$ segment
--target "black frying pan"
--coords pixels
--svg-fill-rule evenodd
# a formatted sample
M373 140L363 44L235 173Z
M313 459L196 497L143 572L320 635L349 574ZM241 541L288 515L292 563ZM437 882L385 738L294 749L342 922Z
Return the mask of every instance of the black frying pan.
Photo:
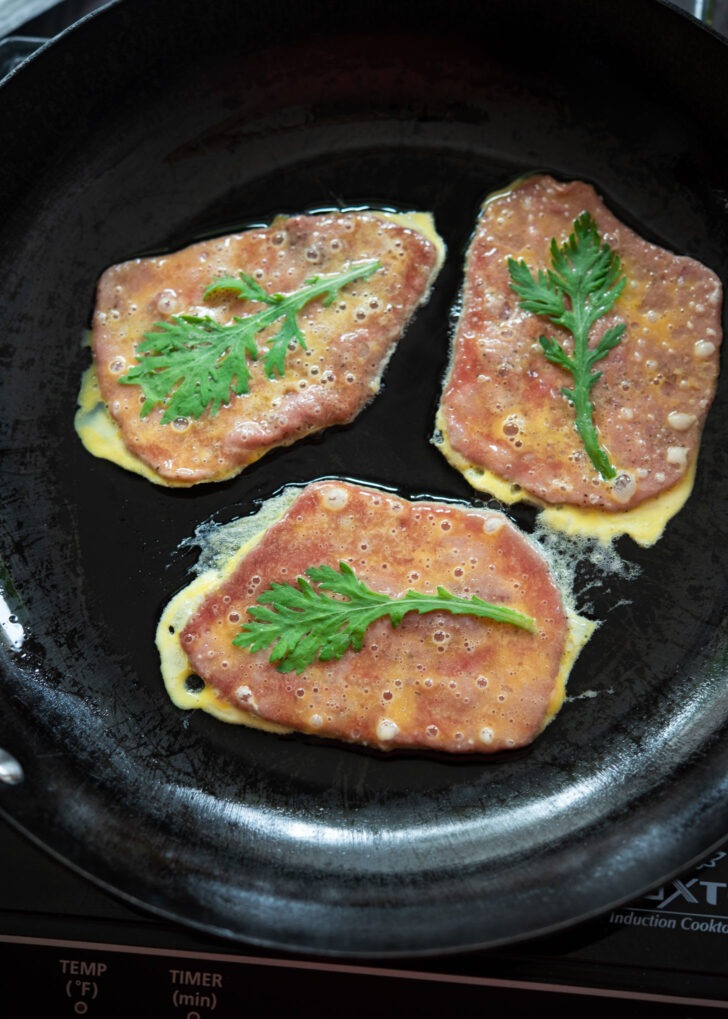
M11 821L83 873L153 911L217 934L284 949L354 955L440 952L517 940L592 916L670 876L718 843L728 833L726 570L728 564L725 378L709 419L695 492L658 545L645 551L625 539L615 547L625 573L583 564L579 577L582 606L603 623L572 675L569 704L531 749L493 761L391 756L298 738L281 738L178 712L163 693L152 639L159 610L190 575L195 551L182 544L200 522L248 513L283 484L340 474L414 493L479 501L429 442L464 250L482 197L530 169L593 181L615 212L653 241L697 257L728 279L726 46L657 0L527 0L319 3L165 0L126 0L111 5L43 50L0 88L0 278L2 282L0 588L7 607L1 651L0 745L20 763L23 779L0 789L0 807ZM271 455L230 483L185 491L163 490L86 454L71 424L96 280L106 265L297 210L368 205L432 210L450 253L430 303L418 316L389 366L384 392L352 426ZM531 530L533 511L517 509L517 521Z

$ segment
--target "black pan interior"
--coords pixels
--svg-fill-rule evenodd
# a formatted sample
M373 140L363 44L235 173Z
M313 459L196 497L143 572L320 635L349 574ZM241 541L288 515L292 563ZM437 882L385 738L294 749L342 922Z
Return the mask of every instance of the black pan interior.
M184 544L201 522L244 515L284 485L330 475L354 477L403 492L481 502L429 442L466 244L482 197L532 169L592 181L616 213L650 239L700 259L728 280L726 49L719 40L656 0L612 2L369 3L365 5L122 0L112 4L39 54L0 89L0 129L15 142L0 166L1 400L0 590L9 612L2 644L0 744L21 762L25 781L0 790L0 808L19 827L88 876L150 910L226 937L314 953L388 955L452 951L525 938L591 916L656 884L720 841L728 830L726 643L727 481L724 381L710 416L694 495L655 548L617 542L611 567L582 559L578 583L581 608L603 622L571 677L569 701L555 722L529 750L495 760L389 755L239 729L173 708L162 690L152 636L161 607L189 577L196 553ZM106 265L299 210L363 206L432 210L450 253L429 304L421 310L389 366L384 390L352 426L273 454L228 483L185 491L161 489L85 453L72 427L96 280ZM534 527L534 512L517 508L512 514L527 531Z

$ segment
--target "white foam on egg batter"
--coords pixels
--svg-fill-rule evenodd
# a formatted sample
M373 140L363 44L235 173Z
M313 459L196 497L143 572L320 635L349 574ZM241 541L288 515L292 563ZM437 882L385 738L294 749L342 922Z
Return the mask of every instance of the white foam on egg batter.
M611 687L601 691L589 689L575 695L567 695L565 699L565 703L572 703L581 700L593 699L605 695L612 695L615 690Z
M221 572L233 559L237 562L277 519L282 517L302 489L297 486L289 486L263 503L256 512L224 522L209 520L198 525L193 536L185 539L179 545L179 551L186 551L192 548L199 548L199 557L192 570L198 576L209 571Z
M642 567L638 564L625 559L616 547L616 536L609 543L602 537L592 537L584 535L570 535L554 530L538 515L532 536L539 545L547 559L562 593L571 592L573 611L586 614L593 617L596 611L593 596L608 587L611 580L635 582L642 573ZM611 686L601 689L589 689L565 696L565 703L613 695L615 691ZM621 606L632 603L630 598L623 596L610 600L608 608L610 612ZM594 623L595 631L603 624L601 620ZM604 614L604 606L599 609Z
M609 580L613 578L631 582L636 580L641 573L641 566L623 558L616 546L614 537L609 543L600 538L583 535L569 535L553 529L538 516L536 520L532 536L541 548L549 563L561 589L573 593L573 597L579 606L578 611L594 614L594 606L590 597L592 593L603 589ZM620 598L612 603L611 608L627 603L630 599ZM585 568L588 573L586 579L584 575Z

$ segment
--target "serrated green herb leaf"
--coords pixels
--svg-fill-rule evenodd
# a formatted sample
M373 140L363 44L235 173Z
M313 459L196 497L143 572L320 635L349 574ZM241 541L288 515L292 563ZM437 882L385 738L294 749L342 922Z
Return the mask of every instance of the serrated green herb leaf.
M326 565L310 568L295 584L273 583L248 610L250 619L233 640L234 644L256 652L272 647L269 659L282 672L301 672L318 658L322 661L339 660L347 650L359 651L362 647L365 631L376 619L388 617L395 628L407 613L415 611L421 614L439 610L462 615L472 615L510 624L532 632L535 628L534 620L512 609L485 601L477 597L461 598L439 587L435 596L409 590L397 598L374 591L359 579L348 564L340 561L338 570Z
M341 273L308 278L300 289L288 294L269 294L248 274L216 280L205 291L204 300L229 291L242 300L254 300L267 306L261 310L245 317L235 317L231 323L222 325L209 316L179 315L156 323L137 346L138 362L120 379L121 383L141 386L145 398L140 413L144 418L157 406L165 407L161 423L169 423L179 418L200 418L207 410L213 416L232 396L249 392L250 362L259 360L256 334L282 320L280 328L269 340L262 366L268 378L283 377L287 352L293 342L305 350L307 345L296 316L312 300L321 299L325 307L331 305L346 284L371 277L381 266L377 259L353 265Z
M550 244L551 268L534 275L524 261L508 260L512 289L520 296L522 308L568 330L573 338L573 351L569 354L555 338L542 335L539 340L546 359L572 374L574 381L572 388L562 387L561 393L573 406L577 431L594 466L603 478L609 480L616 476L616 471L600 442L594 422L594 407L590 392L602 373L593 370L595 364L620 343L626 327L622 322L607 330L597 344L590 349L588 342L590 330L598 320L610 311L625 286L626 278L622 273L620 258L600 237L595 221L588 211L574 220L573 231L561 247L554 238Z

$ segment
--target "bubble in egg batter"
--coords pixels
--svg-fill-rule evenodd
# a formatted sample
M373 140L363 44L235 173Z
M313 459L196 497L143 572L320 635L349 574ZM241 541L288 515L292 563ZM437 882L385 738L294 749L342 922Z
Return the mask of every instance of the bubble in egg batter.
M344 509L348 502L348 495L345 488L343 487L331 487L327 489L323 501L326 508L332 511L339 511Z
M685 431L693 426L697 421L696 414L676 411L671 411L668 415L667 420L669 427L677 431Z
M377 738L383 742L391 741L399 732L399 727L393 719L385 718L381 718L376 727L376 732Z
M254 694L249 685L244 684L239 686L235 690L235 696L238 701L247 708L255 708L256 704Z

